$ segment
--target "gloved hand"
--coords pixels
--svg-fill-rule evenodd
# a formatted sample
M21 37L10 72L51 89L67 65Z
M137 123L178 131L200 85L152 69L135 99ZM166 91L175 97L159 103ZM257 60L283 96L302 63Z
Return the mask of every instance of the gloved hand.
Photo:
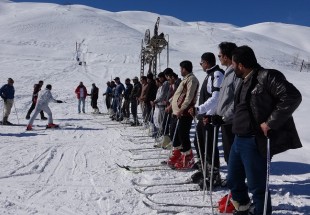
M216 126L219 126L225 123L223 120L222 116L217 115L213 115L211 119L212 124Z
M211 123L211 115L204 115L203 118L203 124L206 125L210 123Z
M57 100L57 103L63 103L63 101L59 100Z

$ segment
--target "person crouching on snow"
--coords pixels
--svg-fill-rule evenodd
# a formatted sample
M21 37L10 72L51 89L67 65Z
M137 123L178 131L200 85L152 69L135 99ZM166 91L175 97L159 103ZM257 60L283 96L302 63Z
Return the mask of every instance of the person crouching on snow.
M48 116L48 123L47 128L53 128L58 126L54 124L53 123L52 113L48 105L49 103L50 102L63 103L63 101L54 99L51 93L52 85L48 84L44 90L39 92L37 103L35 109L35 111L33 115L30 119L27 126L26 130L32 130L32 126L34 121L39 113L42 111L46 112Z

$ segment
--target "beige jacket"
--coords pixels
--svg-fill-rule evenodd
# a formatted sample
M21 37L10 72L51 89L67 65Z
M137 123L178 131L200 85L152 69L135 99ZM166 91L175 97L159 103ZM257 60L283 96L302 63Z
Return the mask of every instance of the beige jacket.
M193 73L189 73L191 74L186 75L178 87L172 99L172 111L175 116L179 111L183 111L183 115L189 115L188 110L192 107L194 107L197 99L197 94L199 86L199 82L198 80Z

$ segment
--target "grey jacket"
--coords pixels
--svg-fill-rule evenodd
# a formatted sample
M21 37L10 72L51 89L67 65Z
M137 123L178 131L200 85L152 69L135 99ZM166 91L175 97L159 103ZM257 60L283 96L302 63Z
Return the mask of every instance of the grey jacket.
M226 124L232 124L233 115L234 111L234 97L236 89L241 79L236 77L233 67L232 68L232 65L227 68L225 72L224 79L221 85L219 94L218 103L216 110L216 114L222 116L225 123Z

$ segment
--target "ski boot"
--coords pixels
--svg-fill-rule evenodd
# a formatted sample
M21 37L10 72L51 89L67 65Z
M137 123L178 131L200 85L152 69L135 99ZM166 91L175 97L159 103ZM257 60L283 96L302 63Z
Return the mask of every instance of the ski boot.
M168 161L167 162L168 165L172 167L177 163L180 158L181 160L181 152L179 147L175 148L172 151L172 155L170 156Z
M194 163L194 157L191 149L185 152L182 152L181 158L175 163L174 168L179 170L190 169L193 167Z
M47 129L52 128L59 128L59 125L51 123L49 123L46 127Z

